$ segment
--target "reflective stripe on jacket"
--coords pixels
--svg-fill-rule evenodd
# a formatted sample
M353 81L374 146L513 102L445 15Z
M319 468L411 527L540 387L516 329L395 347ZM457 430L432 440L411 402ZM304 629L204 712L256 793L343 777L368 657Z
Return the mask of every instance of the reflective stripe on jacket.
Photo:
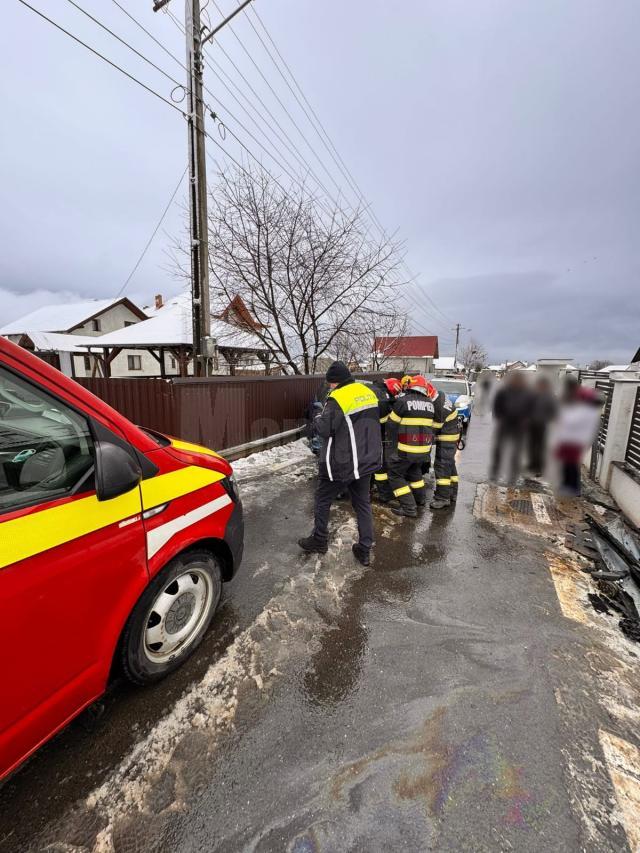
M457 442L460 436L458 421L458 412L454 405L441 390L438 397L435 402L436 414L434 424L435 439L439 442Z
M323 446L320 455L320 475L339 482L349 482L375 472L381 467L382 447L377 396L370 387L360 382L351 381L339 386L329 393L323 412L316 420L317 433L323 438Z
M397 396L387 423L387 430L390 440L390 452L397 456L405 456L410 455L415 458L429 454L433 440L433 426L435 410L434 404L421 392L414 390L410 390Z

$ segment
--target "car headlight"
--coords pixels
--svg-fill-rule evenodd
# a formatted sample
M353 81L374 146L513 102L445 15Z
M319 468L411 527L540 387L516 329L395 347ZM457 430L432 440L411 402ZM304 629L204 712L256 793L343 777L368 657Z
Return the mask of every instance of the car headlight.
M456 399L454 404L456 408L465 408L469 406L471 401L469 395L461 395Z

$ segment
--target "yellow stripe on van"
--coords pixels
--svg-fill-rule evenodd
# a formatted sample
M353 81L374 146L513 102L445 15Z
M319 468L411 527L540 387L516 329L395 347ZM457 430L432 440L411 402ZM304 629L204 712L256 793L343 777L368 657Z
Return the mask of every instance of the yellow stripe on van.
M142 503L144 510L152 508L224 479L224 474L196 466L190 466L141 481Z
M107 501L100 502L95 495L75 499L63 504L0 523L0 568L4 567L33 556L140 513L140 494L137 488L125 494Z
M177 449L211 456L218 458L222 458L218 453L206 447L196 444L175 439L171 439L172 446Z
M223 474L195 466L190 466L142 481L140 487L115 498L100 502L95 495L74 499L64 504L43 509L15 519L0 522L0 569L6 566L64 544L135 515L141 512L140 491L144 509L152 508L217 482L224 478Z

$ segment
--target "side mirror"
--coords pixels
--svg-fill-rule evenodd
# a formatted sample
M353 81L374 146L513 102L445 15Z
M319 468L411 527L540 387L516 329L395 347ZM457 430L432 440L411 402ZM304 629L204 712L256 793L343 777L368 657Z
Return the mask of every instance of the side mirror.
M99 441L96 445L96 493L99 501L108 500L130 491L137 486L141 479L142 473L138 464L125 449L115 444Z

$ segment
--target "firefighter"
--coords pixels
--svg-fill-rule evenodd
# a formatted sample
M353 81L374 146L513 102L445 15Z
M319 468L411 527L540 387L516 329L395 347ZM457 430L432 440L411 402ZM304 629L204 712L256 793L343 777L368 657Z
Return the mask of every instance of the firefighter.
M389 440L387 434L386 425L396 397L401 392L401 385L399 380L395 378L390 378L381 383L374 383L372 387L378 396L379 406L379 419L381 427L383 450L382 466L374 475L374 480L377 492L378 499L381 503L386 504L393 500L393 494L389 484L388 465L388 450Z
M386 427L389 441L388 461L389 482L396 502L391 508L396 514L416 518L419 508L426 506L426 490L422 472L422 465L429 457L433 440L434 403L428 398L427 391L428 384L423 376L403 377L402 385L404 390L398 395L389 416Z
M373 542L373 519L370 498L371 475L381 467L382 448L377 396L369 386L354 380L348 368L343 362L337 361L331 365L325 376L330 388L322 413L316 418L315 425L322 442L319 457L319 471L315 505L314 529L310 536L298 540L299 545L306 553L326 553L328 549L328 524L331 504L341 491L348 491L357 517L359 540L351 546L356 559L366 567L370 562L370 552Z
M444 508L457 501L458 484L459 480L457 472L455 457L460 434L457 410L445 393L431 386L436 395L434 402L436 410L436 417L434 422L435 444L435 453L434 470L436 481L436 486L430 506L431 510Z

